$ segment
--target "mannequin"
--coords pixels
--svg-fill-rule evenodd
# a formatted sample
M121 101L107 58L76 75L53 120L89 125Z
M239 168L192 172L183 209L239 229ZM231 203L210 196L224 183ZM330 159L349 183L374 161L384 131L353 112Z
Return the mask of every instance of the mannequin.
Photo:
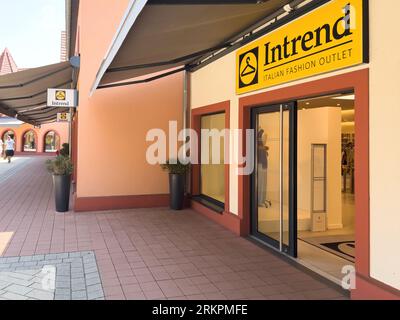
M350 175L351 187L351 193L354 193L354 145L352 142L348 142L343 151L342 152L342 165L343 187L343 192L346 193L347 191L347 178L348 174Z
M258 161L257 165L258 191L258 206L264 206L267 208L272 206L271 201L267 200L267 177L269 148L266 144L267 136L262 128L259 128L257 135L257 157Z

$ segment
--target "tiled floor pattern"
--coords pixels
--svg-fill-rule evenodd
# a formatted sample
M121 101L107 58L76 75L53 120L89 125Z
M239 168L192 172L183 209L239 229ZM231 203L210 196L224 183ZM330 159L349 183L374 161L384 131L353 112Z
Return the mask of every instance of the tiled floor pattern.
M79 252L39 255L16 257L0 258L0 300L99 300L104 300L104 295L94 253L95 252Z
M26 165L30 163L30 158L28 157L14 157L11 163L7 163L7 161L0 157L0 183L2 183L13 176Z
M101 212L56 214L54 208L54 201L51 176L46 172L43 157L31 159L30 163L0 185L0 255L8 257L82 251L94 251L106 299L347 299L343 292L332 287L284 260L280 257L243 238L237 236L190 209L177 212L165 208L126 210Z

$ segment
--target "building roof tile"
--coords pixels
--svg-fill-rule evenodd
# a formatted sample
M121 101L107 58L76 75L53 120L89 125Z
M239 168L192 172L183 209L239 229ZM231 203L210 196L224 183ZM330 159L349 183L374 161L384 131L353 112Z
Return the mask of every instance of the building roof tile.
M16 72L18 71L18 68L8 48L5 48L5 49L1 55L0 56L0 75Z

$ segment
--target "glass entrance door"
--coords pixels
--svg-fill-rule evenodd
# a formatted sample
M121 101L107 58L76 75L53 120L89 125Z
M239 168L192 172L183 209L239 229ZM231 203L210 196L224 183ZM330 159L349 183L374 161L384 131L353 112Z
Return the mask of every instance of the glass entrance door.
M297 253L296 242L297 235L296 224L295 196L296 174L296 155L295 140L296 111L294 103L275 105L254 109L252 113L252 125L255 132L255 168L252 178L252 234L261 240L290 255L295 257Z

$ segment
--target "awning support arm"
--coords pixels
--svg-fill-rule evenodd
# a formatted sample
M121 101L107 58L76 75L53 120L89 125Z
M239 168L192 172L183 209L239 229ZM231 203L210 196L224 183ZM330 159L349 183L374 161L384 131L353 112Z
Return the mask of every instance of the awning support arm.
M120 67L112 68L107 69L106 73L116 72L120 72L129 70L147 68L162 66L176 64L190 59L199 58L199 56L202 56L228 47L231 44L221 44L221 45L210 48L200 51L184 56L180 57L167 61L157 62L145 64Z
M42 105L32 108L20 111L17 111L18 114L27 114L31 112L42 110L48 108L46 104L45 104L43 105Z
M47 89L45 90L40 92L29 96L17 97L10 98L0 99L1 102L8 101L22 100L27 99L31 99L41 95L45 93L47 93ZM72 79L64 83L60 84L56 86L57 88L68 84L72 82Z
M47 101L44 101L39 103L28 105L21 106L15 107L12 108L18 110L21 109L25 109L33 107L37 107L42 106L47 104Z
M41 111L37 110L32 110L32 112L28 113L24 112L26 113L17 113L25 116L33 116L47 113L51 111L52 110L54 110L54 108L48 107L45 108L40 110ZM35 111L37 112L34 112Z
M124 86L128 85L139 84L150 82L176 73L178 73L188 69L188 65L183 67L179 68L162 74L144 79L140 80L125 82L116 83L104 85L99 86L98 89L102 89L109 88Z
M206 54L194 60L189 64L195 65L192 70L196 71L214 61L246 44L262 36L291 21L295 15L299 14L300 15L308 11L315 6L317 6L330 0L314 0L300 8L296 8L301 4L307 0L294 0L288 4L294 10L287 13L283 7L277 11L255 23L230 39L228 41L229 45L222 51L215 54L214 53Z
M48 120L55 119L57 118L57 114L53 114L55 115L51 115L44 117L34 119L33 121L38 122L40 122Z

